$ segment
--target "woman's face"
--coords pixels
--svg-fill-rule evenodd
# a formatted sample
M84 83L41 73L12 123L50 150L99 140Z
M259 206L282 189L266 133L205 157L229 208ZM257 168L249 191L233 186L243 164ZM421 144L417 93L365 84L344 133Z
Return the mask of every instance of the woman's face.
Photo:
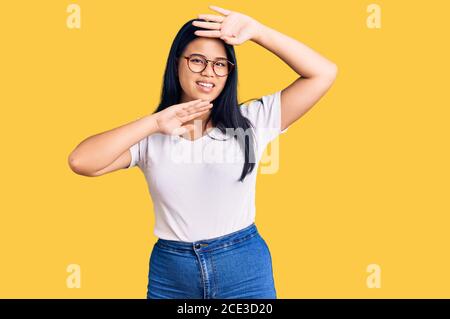
M183 56L189 56L192 54L199 54L205 56L206 59L215 61L219 58L227 58L226 52L222 40L211 38L199 37L189 43L180 57L178 63L178 74L182 91L181 99L180 103L188 102L192 100L201 99L211 101L215 100L219 96L225 85L228 76L217 76L213 70L213 63L208 63L207 67L200 73L194 73L189 69L187 61ZM197 82L203 82L212 83L213 85L212 89L207 89L200 86Z

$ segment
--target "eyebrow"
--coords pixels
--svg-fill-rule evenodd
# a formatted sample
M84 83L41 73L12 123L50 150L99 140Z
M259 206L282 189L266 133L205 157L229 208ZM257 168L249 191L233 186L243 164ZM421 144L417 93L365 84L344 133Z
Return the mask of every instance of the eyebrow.
M202 56L206 58L209 58L204 55L199 53L193 53L190 55L198 55ZM225 57L217 57L214 59L228 59Z

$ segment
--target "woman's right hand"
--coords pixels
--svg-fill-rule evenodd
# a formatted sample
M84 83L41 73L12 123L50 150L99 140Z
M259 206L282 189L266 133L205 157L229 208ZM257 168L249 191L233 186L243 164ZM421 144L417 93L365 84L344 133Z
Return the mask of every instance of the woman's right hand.
M213 105L213 104L208 101L204 101L200 99L195 100L170 106L161 111L156 113L156 122L160 133L171 135L181 135L194 129L194 125L192 124L182 125L208 112Z

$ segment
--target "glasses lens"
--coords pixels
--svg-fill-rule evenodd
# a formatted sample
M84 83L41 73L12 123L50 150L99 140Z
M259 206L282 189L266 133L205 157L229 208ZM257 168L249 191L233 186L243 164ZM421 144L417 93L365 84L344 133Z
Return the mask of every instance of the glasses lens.
M230 69L230 65L228 61L226 60L217 60L214 65L214 69L217 75L222 76L224 76L228 74Z
M202 72L205 68L207 62L203 57L199 56L191 56L189 59L189 68L194 72ZM230 62L224 59L220 59L222 60L217 60L214 64L214 69L215 73L219 76L224 76L228 74L231 69L231 65Z
M206 64L206 60L204 58L197 56L191 56L189 60L189 65L190 69L194 72L200 72L204 69Z

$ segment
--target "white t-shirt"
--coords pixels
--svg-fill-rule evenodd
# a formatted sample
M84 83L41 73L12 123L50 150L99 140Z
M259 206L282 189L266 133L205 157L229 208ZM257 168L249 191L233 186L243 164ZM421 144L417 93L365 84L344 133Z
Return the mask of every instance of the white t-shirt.
M287 130L280 131L281 123L281 90L272 94L263 96L262 103L258 100L240 106L241 113L255 125L256 157L254 170L246 176L243 182L239 181L244 166L244 154L236 138L221 132L218 128L214 128L207 134L192 141L179 136L156 133L148 136L130 147L131 162L128 168L138 166L145 175L153 203L155 218L154 234L159 238L178 241L191 242L222 236L242 229L255 222L255 196L256 178L260 160L267 145L279 135Z

